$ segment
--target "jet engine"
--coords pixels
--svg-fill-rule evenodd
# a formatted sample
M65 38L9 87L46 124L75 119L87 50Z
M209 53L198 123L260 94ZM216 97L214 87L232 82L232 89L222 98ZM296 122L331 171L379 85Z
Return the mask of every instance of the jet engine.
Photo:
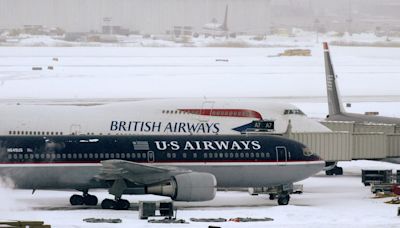
M217 182L215 176L208 173L193 172L181 174L174 176L168 181L156 185L148 186L145 193L172 197L171 198L176 201L206 201L214 199L216 192L216 188Z

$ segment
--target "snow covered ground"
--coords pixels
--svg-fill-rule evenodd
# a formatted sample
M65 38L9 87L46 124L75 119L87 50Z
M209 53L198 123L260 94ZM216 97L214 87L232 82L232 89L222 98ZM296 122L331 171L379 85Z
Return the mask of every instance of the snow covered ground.
M397 212L398 205L384 204L392 198L378 199L372 199L373 195L370 191L369 187L365 187L361 182L361 169L375 168L380 169L400 169L400 165L373 161L339 162L345 171L344 176L326 176L322 173L301 182L304 186L304 193L300 195L292 195L290 205L286 206L277 206L276 201L270 201L267 196L251 196L246 192L218 192L215 200L199 203L176 203L178 210L178 217L187 221L191 218L220 218L250 217L261 218L266 217L273 218L275 221L265 222L239 223L232 222L218 223L199 223L191 222L187 225L148 224L146 220L138 220L137 202L141 200L156 200L165 198L154 196L126 196L125 198L130 200L133 208L128 211L122 211L104 210L99 207L80 207L70 206L68 200L73 191L37 191L33 196L29 190L11 190L4 187L0 189L0 219L41 220L55 227L180 227L205 227L209 225L215 225L223 227L352 227L399 227L399 218ZM89 217L102 218L122 218L122 224L92 224L81 221ZM92 191L101 199L109 197L106 191Z
M268 48L170 48L100 47L71 47L67 48L47 47L0 47L0 99L19 99L23 98L38 99L104 99L170 97L260 97L282 98L286 101L297 104L313 117L325 117L327 109L325 97L326 93L322 44L314 44L310 46L298 46L298 48L309 48L312 52L312 57L272 57L284 51L284 47ZM391 102L400 102L400 91L398 87L400 80L400 53L397 48L355 47L345 47L331 46L331 53L336 72L339 76L339 85L345 102L357 103L351 108L358 112L377 111L388 116L399 116L398 103ZM32 67L42 67L42 70L32 70ZM54 70L49 70L47 66L53 66Z

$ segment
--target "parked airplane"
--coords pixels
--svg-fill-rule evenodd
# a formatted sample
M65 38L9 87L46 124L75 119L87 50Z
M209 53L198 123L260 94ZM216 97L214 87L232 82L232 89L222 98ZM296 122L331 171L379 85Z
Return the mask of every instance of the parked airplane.
M211 22L204 25L203 25L202 29L204 30L199 33L206 35L204 36L208 37L206 36L211 36L216 37L214 36L222 37L220 36L229 37L227 36L235 38L237 33L233 32L230 33L228 25L228 5L226 5L225 14L224 19L222 23L219 23L217 19L215 18L212 19Z
M338 88L337 81L337 75L335 75L330 55L328 45L325 41L323 44L324 50L325 67L326 79L327 91L329 111L329 115L327 116L327 120L338 121L344 121L367 122L379 123L392 124L400 124L400 118L389 117L379 116L375 116L353 113L349 113L345 111L341 99Z
M108 199L102 200L101 207L107 209L129 209L130 202L121 198L123 194L152 194L168 196L177 201L206 201L214 198L217 186L225 188L279 186L293 183L304 179L318 172L324 167L325 163L301 143L283 137L267 135L261 136L238 135L234 136L218 136L214 135L202 136L85 136L0 136L0 175L13 181L17 188L28 189L75 189L83 192L83 195L73 195L70 199L71 205L97 205L98 201L96 196L88 194L89 189L104 188L109 189L109 193L115 196L115 200ZM278 197L278 205L287 205L290 198L288 192L282 192Z
M228 5L226 5L225 14L223 23L218 23L217 19L213 18L211 22L212 23L208 23L203 26L203 29L211 31L220 31L227 32L228 30L227 19L228 21Z
M211 134L239 134L254 131L267 131L277 134L281 134L286 132L290 119L293 132L326 132L330 130L316 121L308 118L301 110L290 104L269 102L265 99L217 99L209 100L193 98L194 99L167 99L141 100L129 102L121 102L97 105L65 105L55 104L51 105L19 104L6 104L0 105L0 135L79 135L83 134L92 135L158 135L162 134L187 135L200 134L204 135Z

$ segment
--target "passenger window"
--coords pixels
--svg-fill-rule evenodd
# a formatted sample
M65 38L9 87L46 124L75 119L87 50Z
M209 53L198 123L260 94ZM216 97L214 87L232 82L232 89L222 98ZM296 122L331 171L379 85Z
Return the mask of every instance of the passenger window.
M193 158L196 159L197 157L197 153L193 153Z
M13 155L14 159L18 159L18 155L16 154Z
M109 154L107 153L105 153L105 159L109 159Z
M137 155L138 160L139 159L141 159L141 154L139 152Z
M176 153L172 153L172 158L176 159L174 158L176 158Z
M71 159L72 155L71 157L71 154L67 154L67 158L70 159Z
M78 155L78 159L82 159L82 154L80 152Z
M127 153L126 156L127 159L130 159L131 155L130 157L130 153Z
M144 158L144 160L147 156L147 154L146 153L142 153L142 158ZM173 153L173 155L174 155L174 154Z
M114 153L110 153L110 158L113 159L115 158L115 154Z
M121 159L125 159L125 154L123 153L121 153Z
M93 154L91 152L89 155L89 159L93 159Z
M88 158L88 154L84 153L83 156L84 159L87 159Z
M34 159L34 155L32 154L30 154L30 159L33 160Z
M187 158L187 154L185 153L183 153L182 156L185 160Z
M254 153L250 153L250 158L254 158Z
M120 154L118 153L116 153L115 156L116 159L119 159L120 158Z
M73 159L77 159L77 154L75 152L73 155Z
M213 158L213 154L211 153L207 154L209 155L209 158Z
M134 153L131 154L132 159L135 159L136 158L136 154Z
M229 155L230 158L233 158L234 156L233 152L232 154L231 152Z
M241 152L240 154L240 158L244 158L244 153Z
M23 154L19 154L19 159L23 159Z

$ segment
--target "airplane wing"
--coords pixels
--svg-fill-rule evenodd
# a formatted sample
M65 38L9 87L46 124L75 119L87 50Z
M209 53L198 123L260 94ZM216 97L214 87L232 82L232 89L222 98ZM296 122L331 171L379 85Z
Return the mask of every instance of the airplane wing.
M107 160L101 161L102 167L100 173L96 177L97 179L104 180L112 180L125 179L136 184L141 185L147 185L162 182L160 181L169 180L173 176L180 174L192 172L191 170L181 169L175 167L155 165L149 164L143 164L122 160Z

